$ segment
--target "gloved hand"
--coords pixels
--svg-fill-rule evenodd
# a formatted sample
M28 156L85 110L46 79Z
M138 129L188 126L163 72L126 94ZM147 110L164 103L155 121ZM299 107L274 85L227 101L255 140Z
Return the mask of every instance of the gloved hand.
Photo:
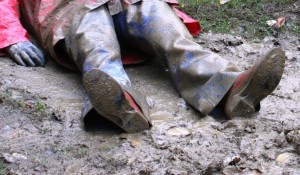
M46 63L45 57L41 50L34 45L34 44L29 41L23 41L25 42L20 42L9 46L5 49L10 58L14 60L17 64L24 66L44 66Z

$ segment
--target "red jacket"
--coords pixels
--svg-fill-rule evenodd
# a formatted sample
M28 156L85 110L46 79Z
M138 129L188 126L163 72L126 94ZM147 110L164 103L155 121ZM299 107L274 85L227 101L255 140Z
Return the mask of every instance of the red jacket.
M18 2L17 0L0 0L0 49L19 42L22 41L27 41L29 40L27 32L23 27L20 22L19 19L20 13L19 15Z
M23 41L27 41L29 40L27 31L25 30L20 21L21 16L21 21L27 24L26 28L32 31L44 49L61 64L69 68L73 67L70 62L62 59L59 59L54 50L53 47L57 42L65 37L67 33L72 20L78 18L85 13L102 5L109 0L0 0L0 50L10 45ZM174 10L178 16L182 18L187 27L190 31L192 35L197 35L201 30L199 23L195 20L189 17L182 12L176 9L174 5L178 5L177 0L164 0L172 5ZM123 0L131 4L140 0Z

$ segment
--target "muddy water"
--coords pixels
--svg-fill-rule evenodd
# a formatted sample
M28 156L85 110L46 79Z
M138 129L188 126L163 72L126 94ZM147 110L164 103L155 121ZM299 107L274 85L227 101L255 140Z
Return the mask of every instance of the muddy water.
M238 118L229 121L224 119L220 113L213 116L202 116L196 111L188 106L176 92L167 71L151 62L137 66L127 67L126 70L137 89L147 96L147 100L151 108L151 117L153 126L150 130L135 134L126 134L110 123L104 120L99 121L101 128L96 131L90 132L83 130L80 120L80 112L84 97L84 93L81 83L80 75L75 72L64 71L61 67L50 61L45 68L26 68L17 66L5 58L1 58L0 65L0 88L1 92L0 111L0 173L25 174L183 174L299 174L300 170L300 109L300 61L299 40L295 37L279 40L280 44L287 52L288 58L284 75L279 87L266 99L262 103L262 109L256 116L249 118ZM263 43L255 44L246 42L242 38L225 35L214 35L206 34L197 39L204 48L213 50L228 59L236 63L242 70L247 69L251 65L270 48L274 46L274 39L266 38Z

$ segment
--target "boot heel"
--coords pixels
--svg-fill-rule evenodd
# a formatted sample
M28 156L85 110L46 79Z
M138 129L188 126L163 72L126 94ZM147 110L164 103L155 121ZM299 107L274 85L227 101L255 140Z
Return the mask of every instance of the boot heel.
M256 111L252 101L251 100L247 100L247 95L246 97L242 97L238 96L240 97L236 97L240 99L236 105L234 106L232 106L232 115L230 116L238 116L245 117L249 117Z

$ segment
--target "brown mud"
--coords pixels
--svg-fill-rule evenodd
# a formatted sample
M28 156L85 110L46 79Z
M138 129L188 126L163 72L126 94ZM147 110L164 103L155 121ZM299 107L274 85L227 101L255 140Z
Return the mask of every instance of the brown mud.
M56 64L50 61L45 68L30 68L18 66L6 58L0 58L0 174L154 174L172 174L176 175L195 174L247 174L251 175L264 174L299 174L300 170L300 50L300 37L266 37L262 43L250 43L237 36L213 34L202 34L197 40L202 46L221 55L235 63L243 70L247 69L258 59L271 48L278 45L285 50L288 58L283 77L279 85L273 93L262 101L261 111L251 118L245 118L239 117L232 120L226 120L219 115L213 116L202 116L196 111L188 106L175 90L166 70L151 62L125 68L136 88L147 96L147 100L151 107L151 118L154 126L150 130L135 134L126 134L105 120L101 121L101 129L96 132L87 132L82 128L80 118L81 107L84 99L84 93L79 73L64 70Z

